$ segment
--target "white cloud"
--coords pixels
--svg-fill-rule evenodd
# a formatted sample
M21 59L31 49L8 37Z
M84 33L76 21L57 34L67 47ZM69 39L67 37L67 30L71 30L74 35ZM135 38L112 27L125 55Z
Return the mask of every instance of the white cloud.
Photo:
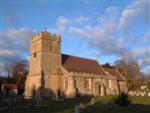
M141 60L142 60L141 63L142 66L145 66L150 65L150 46L147 47L147 46L143 48L135 48L131 50L131 51L136 59Z
M80 16L74 20L76 21L74 22L79 23L85 21L89 20L87 19L89 18L84 16Z
M70 20L62 16L60 16L57 21L58 26L66 26L70 24L72 22Z
M68 33L72 35L76 35L78 39L78 37L85 39L88 48L96 49L96 53L99 55L109 55L107 56L114 55L119 56L123 54L124 55L129 55L130 51L139 61L140 59L142 65L149 65L149 55L146 53L150 53L147 45L145 45L145 49L139 47L139 49L135 48L135 43L133 42L138 42L137 45L140 43L141 45L146 43L147 44L150 39L150 33L148 30L142 38L137 38L137 37L133 35L133 38L124 36L124 34L119 34L120 29L125 30L131 27L130 24L134 19L138 18L138 17L143 19L144 20L142 21L147 20L148 16L146 15L147 11L145 12L147 6L145 2L142 2L142 4L138 2L133 2L133 3L125 8L122 13L119 21L118 17L120 9L112 6L108 7L106 10L107 15L103 15L102 17L98 19L99 23L94 27L94 29L89 26L85 25L81 26L78 26L81 22L86 21L90 18L83 16L82 16L72 19L61 16L56 20L56 27L54 28L49 28L48 30L49 32L58 34L62 35L66 32L65 36ZM20 28L22 29L10 29L6 31L2 34L1 32L1 35L3 35L3 42L1 43L3 47L3 60L5 55L5 59L10 59L17 58L20 54L29 52L29 40L30 36L34 33L34 31L30 29ZM125 52L126 48L128 44L132 50L127 50L125 54L122 52ZM0 49L1 52L2 50L2 49Z
M119 26L122 30L126 32L127 31L132 27L132 23L133 25L137 24L135 23L138 19L143 21L139 21L142 22L144 24L148 25L149 27L150 23L149 24L150 16L150 11L149 13L150 7L150 1L144 1L146 0L142 1L142 0L140 1L134 1L132 4L128 5L122 13L120 21Z
M88 31L87 31L84 29L79 28L75 27L69 27L68 32L74 35L75 35L79 36L83 38L83 37L88 38L89 36Z
M30 29L26 28L15 29L13 28L11 29L9 29L3 32L0 32L1 42L0 53L1 53L0 57L1 61L0 62L6 62L4 63L17 60L19 60L22 56L23 54L27 54L29 51L29 41L31 36L33 35L34 31Z
M65 32L66 31L66 27L57 26L57 28L48 28L47 31L51 33L57 34L61 34Z
M141 1L137 0L139 1L134 1L125 8L122 13L119 23L119 27L123 32L124 33L128 35L123 39L126 46L132 49L128 50L129 51L131 52L134 57L135 58L139 61L142 68L142 70L149 69L150 71L150 11L149 13L150 7L150 1L146 0Z
M48 28L48 31L55 34L61 34L65 32L68 27L68 26L73 22L69 19L65 17L61 16L57 19L57 22L56 20L57 26L54 28Z
M81 16L77 18L73 19L69 19L65 17L61 17L57 20L57 24L58 26L54 29L50 29L56 33L61 34L65 32L65 33L69 33L76 36L84 39L87 45L87 47L92 49L99 55L108 55L108 56L112 55L119 56L132 57L132 56L138 60L143 67L149 65L149 55L146 54L150 51L146 48L150 47L148 45L150 38L149 30L143 32L144 35L140 36L136 35L138 33L134 31L133 31L132 35L126 35L126 31L128 31L128 29L132 29L131 23L137 22L138 18L140 18L142 24L146 24L147 26L148 19L150 16L148 13L147 7L149 3L145 2L134 1L126 7L123 11L117 6L109 6L105 11L105 15L101 16L103 17L98 18L96 26L95 25L93 29L92 27L86 25L78 26L76 26L82 22L86 21L90 18L83 16ZM139 49L137 50L136 46L139 46ZM145 46L144 48L143 50L143 45Z
M72 28L73 31L74 29L75 28L71 26L75 23L77 24L80 23L84 21L87 21L88 19L88 17L82 16L80 16L74 19L70 19L63 16L61 16L56 20L57 26L54 28L48 28L48 31L56 34L62 34L67 31L68 31L69 26L71 29L70 28L69 31L70 33Z
M150 55L148 58L147 56L144 60L144 63L148 65L150 65ZM149 52L150 52L150 51L149 50Z
M2 52L1 50L2 56L2 57L6 57L11 56L9 57L14 57L15 53L14 55L14 51L8 50L3 50ZM15 52L16 52L16 51L15 50Z
M91 28L87 26L82 28L72 27L69 28L69 33L71 33L72 34L80 37L86 39L87 44L89 48L93 48L98 49L99 52L104 55L109 55L120 54L120 53L123 49L122 40L117 37L116 38L116 33L117 23L113 21L109 21L111 22L107 22L107 24L102 25L104 26L98 27L97 25L94 30Z
M126 31L126 29L131 28L130 22L137 21L137 17L141 18L141 23L148 24L145 22L149 22L148 17L150 17L150 16L147 12L147 3L143 2L134 2L130 5L122 11L124 12L119 12L123 14L121 14L121 18L118 18L119 13L115 13L121 10L117 7L108 7L106 10L107 15L105 15L98 20L99 22L92 30L92 28L88 26L76 27L71 26L68 31L73 35L84 38L89 48L96 49L96 53L99 55L112 55L119 56L132 57L136 58L142 67L142 69L145 68L150 65L150 49L149 51L150 45L150 34L149 29L145 31L143 31L144 36L136 36L137 32L133 31L133 35L128 35L124 34ZM121 28L125 32L120 32ZM139 30L140 26L138 26ZM135 47L139 47L138 49Z

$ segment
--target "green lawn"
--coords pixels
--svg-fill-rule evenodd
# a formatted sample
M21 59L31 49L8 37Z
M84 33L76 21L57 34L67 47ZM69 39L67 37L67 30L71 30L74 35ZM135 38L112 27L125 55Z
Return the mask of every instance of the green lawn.
M126 107L122 107L117 105L113 103L113 98L111 97L103 97L105 98L100 97L96 97L96 99L97 103L92 106L87 107L83 112L84 113L150 113L150 98L148 97L130 97L132 104ZM105 103L107 104L104 104Z
M72 99L67 99L59 101L46 100L43 102L41 102L41 105L47 105L46 107L36 108L25 109L21 108L21 106L25 106L25 102L18 103L16 106L16 108L15 113L74 113L74 106L81 103L84 108L85 109L81 109L81 113L150 113L150 98L148 97L130 97L131 101L132 99L132 104L126 107L121 107L113 103L113 101L114 97L110 96L106 96L104 97L96 97L94 98L95 102L96 103L92 106L91 107L90 102L91 98L88 97ZM8 110L3 113L11 113L11 110Z

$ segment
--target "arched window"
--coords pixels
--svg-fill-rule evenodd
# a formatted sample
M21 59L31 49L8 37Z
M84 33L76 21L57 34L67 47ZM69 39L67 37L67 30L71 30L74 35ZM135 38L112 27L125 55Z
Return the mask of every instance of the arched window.
M90 80L86 78L85 81L85 89L88 90L90 89L89 81Z
M52 51L52 45L53 44L49 43L49 51Z
M34 57L35 59L37 54L35 53L34 53Z
M65 89L68 89L68 79L65 79Z

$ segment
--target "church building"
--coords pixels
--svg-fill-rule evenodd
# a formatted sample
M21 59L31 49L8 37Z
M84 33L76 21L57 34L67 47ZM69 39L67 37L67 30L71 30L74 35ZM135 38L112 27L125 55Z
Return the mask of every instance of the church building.
M25 87L25 94L24 94L26 98L39 97L56 97L60 98L63 97L70 98L78 96L95 96L116 95L122 92L126 92L128 91L127 84L124 77L123 77L117 69L113 68L109 69L102 66L100 64L97 60L93 59L83 58L81 57L64 54L61 53L61 36L55 35L50 34L49 32L45 31L46 32L41 32L36 34L31 38L30 43L30 55L29 72L27 76Z

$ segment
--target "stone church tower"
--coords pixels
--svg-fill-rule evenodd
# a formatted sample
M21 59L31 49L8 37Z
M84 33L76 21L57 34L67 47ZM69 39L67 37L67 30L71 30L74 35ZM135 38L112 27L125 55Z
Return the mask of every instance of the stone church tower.
M29 96L29 97L34 95L35 96L49 96L49 94L56 93L58 89L59 87L59 85L55 82L60 82L57 80L60 80L59 75L63 74L62 73L60 69L61 63L61 52L60 54L61 48L60 50L61 37L56 35L51 35L50 33L46 32L40 32L32 37L30 43L30 59L29 70L29 74L26 81L26 88L25 93L26 97ZM56 92L52 92L52 91L56 91ZM52 79L54 80L51 80Z
M41 71L43 71L45 76L46 75L58 74L59 66L61 65L61 61L60 46L60 40L61 40L59 36L53 35L55 36L51 36L50 33L46 32L40 32L40 33L33 36L31 40L30 61L30 66L29 71L31 75L37 75L41 73Z

